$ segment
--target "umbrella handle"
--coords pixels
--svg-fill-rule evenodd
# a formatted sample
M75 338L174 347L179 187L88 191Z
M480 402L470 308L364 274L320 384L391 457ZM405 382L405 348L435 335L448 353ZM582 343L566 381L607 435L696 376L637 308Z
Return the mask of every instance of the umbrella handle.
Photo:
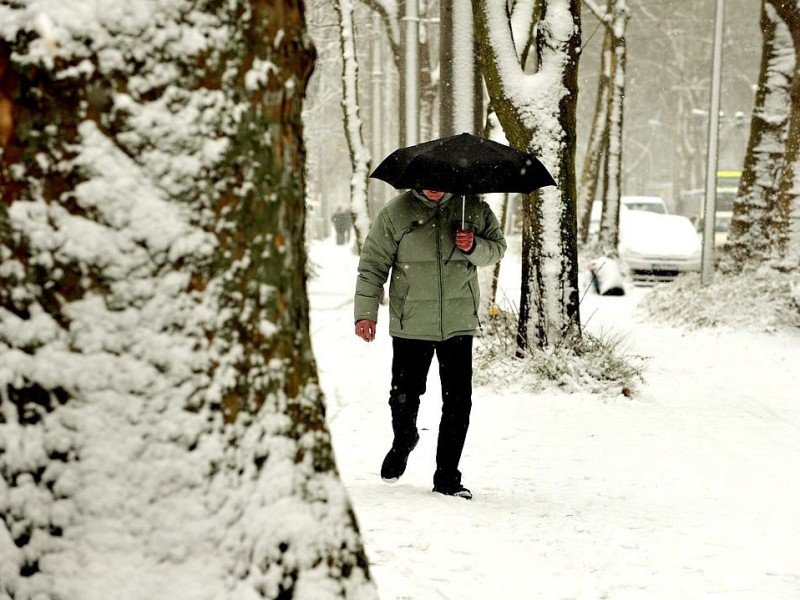
M463 230L465 226L465 195L462 195L462 210L461 229Z

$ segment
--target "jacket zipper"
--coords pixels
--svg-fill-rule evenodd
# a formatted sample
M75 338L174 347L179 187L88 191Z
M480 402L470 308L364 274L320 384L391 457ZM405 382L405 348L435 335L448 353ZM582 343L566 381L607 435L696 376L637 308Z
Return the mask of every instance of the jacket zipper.
M435 223L438 230L436 233L437 257L437 262L439 277L439 297L440 319L440 338L444 340L444 325L443 320L444 314L444 310L443 306L444 302L443 277L443 268L441 256L441 236L442 232L441 225L441 215L440 206L437 204L436 211L436 221Z
M399 313L399 322L400 330L404 329L403 328L404 312L404 308L408 292L409 291L405 291L407 292L403 295L402 302Z

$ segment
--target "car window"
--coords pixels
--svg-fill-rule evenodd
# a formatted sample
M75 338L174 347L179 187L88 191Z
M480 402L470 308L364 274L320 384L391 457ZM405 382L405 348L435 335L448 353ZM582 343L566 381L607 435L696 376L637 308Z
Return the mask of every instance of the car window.
M658 204L654 203L629 203L624 204L630 210L635 210L651 212L661 214L665 214L664 207Z

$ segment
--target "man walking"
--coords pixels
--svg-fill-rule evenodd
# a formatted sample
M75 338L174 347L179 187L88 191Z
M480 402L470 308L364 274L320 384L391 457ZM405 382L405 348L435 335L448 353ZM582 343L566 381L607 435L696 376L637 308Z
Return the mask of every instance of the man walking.
M336 234L337 245L342 245L348 242L349 240L350 229L352 225L352 217L350 212L344 205L340 205L332 216L332 220Z
M444 192L431 190L410 190L392 199L379 214L364 243L358 268L354 307L356 335L368 342L374 340L383 285L391 276L389 291L389 330L393 344L392 377L389 402L394 436L393 443L382 464L381 475L386 482L394 482L404 473L409 455L420 440L416 423L420 400L426 389L427 376L435 352L437 358L442 389L442 414L439 429L433 492L470 499L472 493L463 486L458 468L469 424L472 398L472 338L479 324L478 311L480 304L477 267L492 265L501 259L506 249L506 243L497 219L486 202L473 197L463 199Z

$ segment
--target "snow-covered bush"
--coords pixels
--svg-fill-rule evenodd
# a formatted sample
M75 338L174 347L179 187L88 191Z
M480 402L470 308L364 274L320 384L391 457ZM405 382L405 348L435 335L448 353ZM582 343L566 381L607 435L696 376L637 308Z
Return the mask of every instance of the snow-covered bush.
M659 286L646 296L640 305L641 312L654 320L691 327L713 327L754 328L769 331L788 327L792 329L800 327L800 304L797 291L800 287L796 273L777 270L766 264L759 268L745 271L738 274L718 274L709 286L702 285L698 274L684 275L668 285Z
M517 327L517 316L514 310L497 312L482 326L482 334L477 338L475 357L475 380L477 384L501 385L515 384L527 390L544 388L550 385L561 386L574 391L581 390L611 396L619 395L632 396L643 381L644 358L627 353L624 339L611 336L596 336L584 331L579 339L545 350L528 349L520 356L516 343Z

